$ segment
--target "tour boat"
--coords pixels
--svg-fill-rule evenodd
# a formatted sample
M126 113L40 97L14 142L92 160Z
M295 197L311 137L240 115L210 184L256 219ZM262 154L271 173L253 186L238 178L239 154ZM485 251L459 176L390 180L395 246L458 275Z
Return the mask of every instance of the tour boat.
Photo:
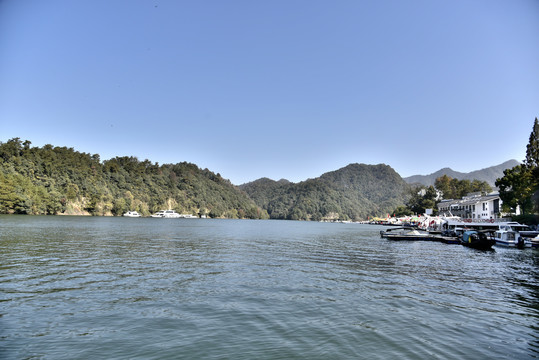
M179 214L174 210L162 210L150 216L154 218L179 218L182 216Z
M128 211L122 215L125 217L141 217L141 215L136 211Z
M164 214L165 210L161 210L157 212L156 213L151 215L152 218L160 218L164 217Z

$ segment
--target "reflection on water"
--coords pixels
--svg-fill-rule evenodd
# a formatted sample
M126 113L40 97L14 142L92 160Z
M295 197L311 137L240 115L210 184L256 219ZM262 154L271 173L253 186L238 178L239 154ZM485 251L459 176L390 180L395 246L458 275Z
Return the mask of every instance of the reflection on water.
M415 359L419 358L476 359L534 358L539 356L538 251L496 248L494 252L482 252L456 245L422 242L392 242L379 237L379 227L353 224L328 224L308 222L125 218L0 216L0 305L0 353L3 358L200 358L269 359L386 358Z

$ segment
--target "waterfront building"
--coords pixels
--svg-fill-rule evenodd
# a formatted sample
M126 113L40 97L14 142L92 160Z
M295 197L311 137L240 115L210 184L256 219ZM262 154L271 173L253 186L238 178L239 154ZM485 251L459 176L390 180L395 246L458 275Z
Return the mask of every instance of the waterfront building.
M501 208L502 202L498 193L492 193L487 195L483 195L480 193L471 193L461 199L453 200L454 199L442 200L438 205L438 214L451 214L455 216L459 216L466 219L494 219L503 217Z

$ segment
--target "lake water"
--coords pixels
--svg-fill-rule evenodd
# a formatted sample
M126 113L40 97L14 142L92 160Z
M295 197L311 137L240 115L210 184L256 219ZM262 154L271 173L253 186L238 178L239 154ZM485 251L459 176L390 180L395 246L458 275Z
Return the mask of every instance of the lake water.
M0 359L87 359L91 358L196 359L524 359L539 358L539 251L497 248L488 252L434 242L393 242L379 237L380 226L283 221L77 217L0 216Z

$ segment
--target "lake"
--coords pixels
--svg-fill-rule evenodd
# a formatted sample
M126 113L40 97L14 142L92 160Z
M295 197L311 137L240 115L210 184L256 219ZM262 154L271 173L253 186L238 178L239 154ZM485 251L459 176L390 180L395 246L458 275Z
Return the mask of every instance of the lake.
M539 358L539 251L498 248L488 252L435 242L397 242L379 238L381 226L331 223L247 220L126 218L0 215L0 358L5 359L134 359L508 359Z

